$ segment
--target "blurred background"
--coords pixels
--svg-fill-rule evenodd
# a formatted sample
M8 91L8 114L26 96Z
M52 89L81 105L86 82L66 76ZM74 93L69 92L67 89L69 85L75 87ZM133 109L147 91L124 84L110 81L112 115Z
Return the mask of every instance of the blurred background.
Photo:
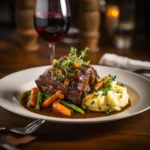
M119 50L128 49L133 48L131 49L145 48L143 47L149 48L150 34L150 17L149 13L150 1L148 0L98 0L98 8L94 8L94 4L93 9L99 11L99 15L98 29L99 34L97 38L98 40L98 47L104 46L111 46ZM17 25L20 20L16 20L16 11L19 15L18 9L17 11L16 4L17 0L1 0L0 3L0 39L13 39L16 35L17 29L19 25ZM72 15L72 25L67 35L61 42L62 44L66 45L70 44L71 45L78 45L81 39L80 38L81 33L84 28L82 25L82 19L80 16L86 12L90 12L90 9L86 9L84 11L81 0L70 0L71 9ZM90 20L88 20L89 27L94 29L93 25L94 23ZM27 3L33 3L29 0L26 0ZM86 22L84 25L86 29L87 24Z

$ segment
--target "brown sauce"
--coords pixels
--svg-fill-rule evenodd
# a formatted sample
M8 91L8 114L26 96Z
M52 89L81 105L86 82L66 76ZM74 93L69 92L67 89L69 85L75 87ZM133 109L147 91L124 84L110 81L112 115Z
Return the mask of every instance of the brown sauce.
M28 110L34 113L47 116L55 117L59 117L63 118L62 117L79 119L80 118L93 118L100 117L104 117L112 115L117 114L127 109L132 105L130 100L129 99L129 103L125 108L118 112L112 112L108 114L109 113L103 112L99 112L85 111L85 114L82 114L74 112L72 114L70 117L63 116L57 115L59 114L54 113L51 107L47 108L41 108L41 110L40 111L36 111L34 107L29 108L27 107L28 97L28 91L26 92L24 92L21 97L20 102L21 105Z

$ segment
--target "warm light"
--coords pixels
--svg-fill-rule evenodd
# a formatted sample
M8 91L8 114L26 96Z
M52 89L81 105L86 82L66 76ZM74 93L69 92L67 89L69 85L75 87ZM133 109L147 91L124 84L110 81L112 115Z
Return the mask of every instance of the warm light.
M112 5L111 7L111 5L107 7L106 15L107 17L118 18L120 13L118 6Z
M112 10L111 14L112 12L112 16L117 17L119 16L119 14L118 10Z
M108 30L110 31L114 30L118 27L120 14L120 10L118 6L116 5L108 5L106 11L106 22Z

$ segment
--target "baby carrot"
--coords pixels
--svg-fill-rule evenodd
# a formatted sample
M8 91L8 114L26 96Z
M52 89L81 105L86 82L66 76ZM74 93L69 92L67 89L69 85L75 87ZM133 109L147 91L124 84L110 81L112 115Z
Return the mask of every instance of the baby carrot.
M49 107L53 102L59 98L63 99L64 97L64 95L60 93L62 92L60 91L56 91L56 93L55 93L43 102L42 107Z
M101 81L97 82L95 86L94 85L94 90L97 90L103 85L104 81Z
M94 87L94 90L98 90L101 86L102 88L102 85L106 83L109 79L109 77L107 76L105 77L100 81L98 82L97 83Z
M53 103L52 107L55 112L60 114L63 115L67 116L71 116L71 110L66 107L63 105L58 102L60 101L57 101L53 102Z
M58 99L58 98L56 94L54 94L51 96L42 103L42 107L49 107L54 101Z
M29 101L28 100L28 105L33 106L35 106L36 105L37 97L39 90L37 87L35 87L31 89L31 95Z

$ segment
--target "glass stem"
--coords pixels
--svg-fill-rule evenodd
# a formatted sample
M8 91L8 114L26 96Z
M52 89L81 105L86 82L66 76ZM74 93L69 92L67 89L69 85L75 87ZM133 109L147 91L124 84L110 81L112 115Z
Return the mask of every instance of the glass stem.
M55 45L54 44L50 44L49 42L48 46L49 44L50 52L50 63L52 66L52 62L55 58Z

